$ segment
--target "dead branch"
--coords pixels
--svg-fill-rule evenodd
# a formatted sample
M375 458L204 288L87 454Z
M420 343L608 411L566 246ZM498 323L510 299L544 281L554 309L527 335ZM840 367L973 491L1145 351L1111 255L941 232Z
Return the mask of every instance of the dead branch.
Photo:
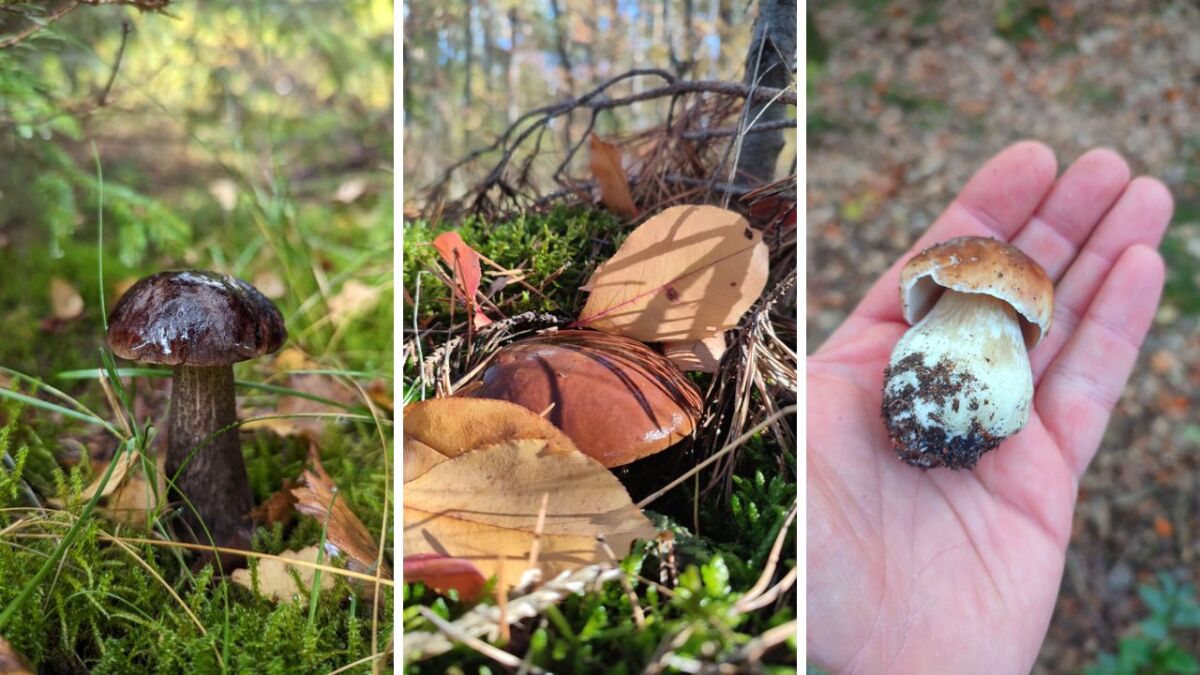
M28 24L16 32L0 41L0 49L9 48L23 42L49 27L72 12L83 6L119 5L133 7L143 11L163 12L172 0L69 0L41 15L31 9L37 5L31 5L29 11L18 5L10 5L3 8L6 13L18 16Z

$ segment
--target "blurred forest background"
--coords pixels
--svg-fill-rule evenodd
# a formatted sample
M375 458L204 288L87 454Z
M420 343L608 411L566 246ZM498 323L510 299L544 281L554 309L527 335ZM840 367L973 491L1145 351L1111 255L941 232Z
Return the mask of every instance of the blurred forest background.
M241 2L171 3L161 14L119 4L41 3L30 21L5 1L0 24L0 64L0 259L0 312L7 318L0 363L45 374L45 367L94 363L96 340L101 336L96 269L100 195L97 162L104 172L105 274L110 302L119 281L165 265L213 268L264 282L275 299L287 294L297 308L312 294L334 295L339 283L329 284L329 271L352 259L355 271L371 267L390 276L390 259L377 252L366 265L359 254L391 245L392 81L392 8L387 0L357 0L342 3ZM55 318L47 283L51 274L67 280L86 302L82 313L42 331L44 319ZM314 354L325 350L332 325L298 337ZM391 369L381 345L354 365ZM317 320L328 308L311 302L304 310L305 320ZM38 21L50 26L18 41ZM85 340L63 340L79 331ZM80 6L58 17L59 8ZM159 1L128 4L167 5Z
M448 2L405 3L404 70L405 103L404 158L406 207L419 205L419 192L439 179L447 165L490 143L522 114L536 108L580 95L608 79L633 68L662 68L682 78L741 81L752 32L755 4L739 0L540 0L536 2L455 0ZM663 123L669 102L665 98L601 114L595 132L606 137ZM453 175L449 193L457 196L483 176L489 165L471 165ZM541 150L542 161L534 166L544 180L566 153L560 141ZM555 138L578 138L588 123L586 112L572 116L570 131L557 122ZM661 83L640 77L631 81L632 93ZM794 134L788 134L789 145L782 154L789 159L794 156ZM574 169L586 172L587 154L581 152Z
M808 351L815 350L854 306L872 282L919 237L984 160L1015 140L1034 137L1054 148L1062 169L1091 147L1108 145L1124 155L1134 172L1157 176L1169 186L1177 202L1174 219L1161 249L1168 266L1167 288L1157 318L1098 454L1082 482L1060 598L1035 673L1076 673L1095 662L1103 673L1168 672L1146 670L1168 642L1193 654L1200 653L1200 610L1195 609L1195 593L1181 585L1200 581L1200 428L1195 411L1200 398L1200 86L1200 7L1189 0L1138 2L1123 0L1005 0L997 3L861 0L810 4L808 36ZM1120 652L1121 667L1098 661L1100 654Z

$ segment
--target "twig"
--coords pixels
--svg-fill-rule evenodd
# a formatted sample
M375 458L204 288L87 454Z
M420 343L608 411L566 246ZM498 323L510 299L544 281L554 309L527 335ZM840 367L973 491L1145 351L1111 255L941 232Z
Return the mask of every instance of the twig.
M794 414L798 409L795 404L784 408L772 415L731 442L708 458L680 476L661 489L638 502L637 507L642 509L686 480L723 456L735 449L755 434L772 424L777 420L789 414Z
M466 634L450 623L438 616L426 607L417 607L421 615L432 623L443 633L501 664L510 668L519 668L522 664L521 659L481 640ZM529 671L535 673L546 672L535 666L529 665Z
M793 620L775 627L752 639L745 645L734 653L728 661L735 663L755 663L760 661L767 651L784 642L789 638L797 634L798 628L798 620Z
M97 100L98 106L102 107L106 105L108 96L114 83L119 70L132 26L128 20L122 21L122 28L121 41L112 67L108 79Z

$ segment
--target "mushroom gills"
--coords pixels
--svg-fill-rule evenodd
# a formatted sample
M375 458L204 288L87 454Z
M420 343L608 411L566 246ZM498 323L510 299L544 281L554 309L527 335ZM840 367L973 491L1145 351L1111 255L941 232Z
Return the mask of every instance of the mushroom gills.
M896 345L884 375L883 416L898 455L906 462L917 467L972 468L982 454L993 449L1027 424L1033 393L1033 378L1018 315L1008 303L988 295L946 290L933 308L922 320L910 328Z

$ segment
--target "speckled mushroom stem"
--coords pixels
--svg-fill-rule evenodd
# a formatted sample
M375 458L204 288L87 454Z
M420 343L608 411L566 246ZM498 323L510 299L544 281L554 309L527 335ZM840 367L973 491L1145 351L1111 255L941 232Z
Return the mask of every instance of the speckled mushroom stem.
M249 514L254 504L238 436L233 371L230 365L207 367L175 366L170 418L169 443L165 467L168 477L173 477L176 491L187 497L187 501L180 500L184 519L191 539L208 544L205 528L215 545L244 548L249 544L250 525Z

